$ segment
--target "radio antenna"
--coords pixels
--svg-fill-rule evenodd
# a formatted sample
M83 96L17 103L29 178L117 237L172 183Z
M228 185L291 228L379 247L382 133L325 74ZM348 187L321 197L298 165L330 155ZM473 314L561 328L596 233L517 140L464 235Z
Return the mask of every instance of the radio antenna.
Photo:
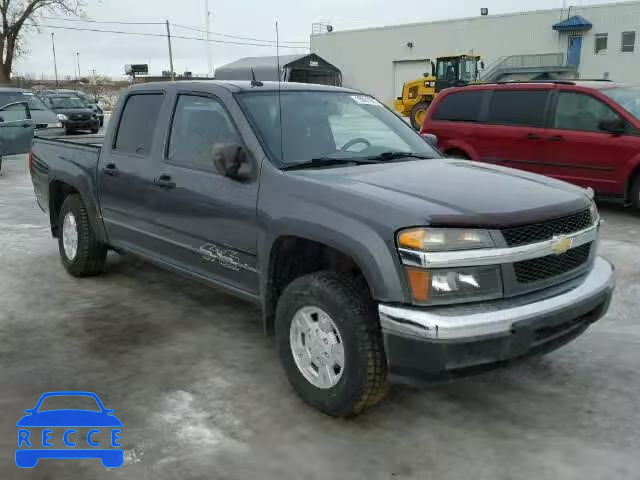
M276 31L276 50L277 64L278 86L278 104L279 112L280 134L280 147L281 155L280 159L284 164L283 131L282 114L281 91L281 87L282 73L280 68L279 47L279 29L277 20L275 25Z

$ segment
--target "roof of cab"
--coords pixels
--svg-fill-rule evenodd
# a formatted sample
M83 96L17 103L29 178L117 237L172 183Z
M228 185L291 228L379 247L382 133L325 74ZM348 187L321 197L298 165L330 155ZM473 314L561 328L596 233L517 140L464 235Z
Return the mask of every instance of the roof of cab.
M261 86L252 86L252 81L242 81L198 80L187 80L175 82L156 82L134 85L129 88L132 90L152 90L160 88L189 85L195 87L206 89L207 86L216 86L225 88L233 93L239 93L249 91L257 92L262 91L278 91L278 89L285 91L325 91L351 93L362 93L356 90L346 88L315 84L287 82L264 81Z

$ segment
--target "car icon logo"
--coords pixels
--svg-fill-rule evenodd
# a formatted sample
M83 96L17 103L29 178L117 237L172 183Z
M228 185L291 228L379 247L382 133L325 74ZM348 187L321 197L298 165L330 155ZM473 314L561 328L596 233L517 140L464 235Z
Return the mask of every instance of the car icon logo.
M124 464L124 452L120 445L122 423L114 414L114 410L105 408L98 396L93 392L70 391L46 392L40 398L33 409L25 409L25 415L17 422L18 432L18 447L15 452L15 464L21 468L34 468L40 459L100 459L105 468L118 468ZM48 410L43 407L43 402L53 397L67 397L62 400L81 397L86 401L95 402L95 409L60 409ZM63 448L54 448L54 442L58 443Z
M573 239L564 235L558 235L553 237L552 242L551 248L556 255L560 255L568 251L572 247L573 243Z

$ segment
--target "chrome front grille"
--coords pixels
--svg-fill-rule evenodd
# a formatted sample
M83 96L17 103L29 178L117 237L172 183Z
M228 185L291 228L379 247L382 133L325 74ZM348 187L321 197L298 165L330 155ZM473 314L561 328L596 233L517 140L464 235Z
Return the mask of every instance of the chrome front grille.
M592 225L593 221L589 210L585 210L575 214L557 219L539 223L502 229L501 232L508 246L511 247L533 243L551 239L555 235L567 234L582 230Z

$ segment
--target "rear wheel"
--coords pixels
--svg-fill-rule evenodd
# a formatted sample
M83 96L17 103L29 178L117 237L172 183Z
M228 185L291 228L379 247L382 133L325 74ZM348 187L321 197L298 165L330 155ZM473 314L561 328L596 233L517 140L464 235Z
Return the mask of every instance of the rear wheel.
M74 194L67 197L64 201L59 214L58 239L60 254L64 268L73 276L81 277L95 275L102 271L106 259L107 251L106 246L97 240L89 219L88 213L80 195Z
M306 403L329 415L340 417L353 416L376 404L384 395L386 388L387 369L379 326L373 302L364 296L348 276L329 271L321 271L298 278L286 288L279 300L276 313L276 336L280 359L289 381L296 392Z
M469 160L471 158L464 151L456 149L454 149L446 152L446 156L450 158L465 159Z
M640 211L640 173L637 173L632 183L630 194L630 202L632 207L638 211Z
M425 118L426 118L426 114L431 102L421 102L413 106L410 115L410 120L412 125L414 129L419 130L421 129Z

